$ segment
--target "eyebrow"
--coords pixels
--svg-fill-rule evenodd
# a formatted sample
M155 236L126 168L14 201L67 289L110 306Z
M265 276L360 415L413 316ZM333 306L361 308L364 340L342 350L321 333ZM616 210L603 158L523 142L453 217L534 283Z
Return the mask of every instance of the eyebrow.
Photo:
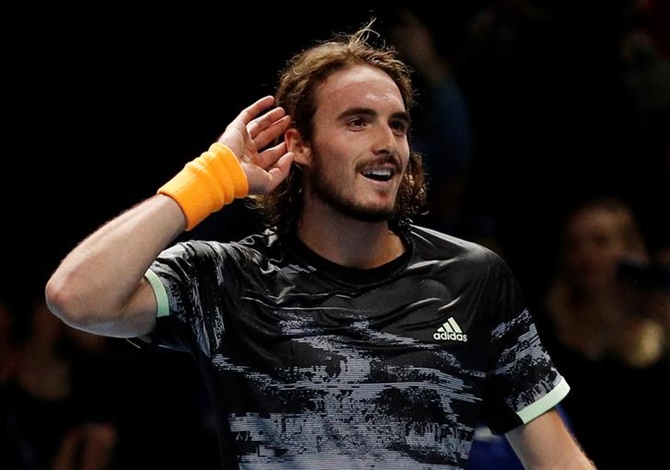
M355 107L346 110L338 116L339 119L346 118L352 116L362 115L370 117L374 117L379 114L371 108L361 107ZM397 112L392 114L391 119L396 120L398 119L403 120L409 124L411 120L409 113L405 111L401 112Z

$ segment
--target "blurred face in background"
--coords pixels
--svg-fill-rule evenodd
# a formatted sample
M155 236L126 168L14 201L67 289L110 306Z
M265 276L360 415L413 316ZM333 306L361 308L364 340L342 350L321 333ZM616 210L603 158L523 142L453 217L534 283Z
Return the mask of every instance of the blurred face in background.
M565 227L563 243L563 260L569 281L582 290L591 291L612 287L616 284L618 264L624 258L643 260L645 255L637 246L633 246L631 232L636 230L632 215L628 210L594 206L580 209L570 217Z

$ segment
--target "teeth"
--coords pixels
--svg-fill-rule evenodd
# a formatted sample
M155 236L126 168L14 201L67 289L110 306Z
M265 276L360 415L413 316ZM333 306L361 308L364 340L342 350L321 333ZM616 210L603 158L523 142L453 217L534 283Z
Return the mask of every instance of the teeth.
M390 177L391 175L391 170L389 169L377 169L367 172L366 171L366 175L372 176L383 177Z
M386 181L391 178L393 173L391 169L375 169L363 172L363 175L369 178L374 179L380 181Z

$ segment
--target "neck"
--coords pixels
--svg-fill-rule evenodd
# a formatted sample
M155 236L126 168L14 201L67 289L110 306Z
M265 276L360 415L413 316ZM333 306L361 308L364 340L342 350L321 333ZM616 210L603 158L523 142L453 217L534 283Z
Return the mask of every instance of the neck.
M390 230L387 222L366 222L349 218L339 214L333 214L314 216L304 213L298 225L297 235L306 246L324 258L343 266L362 269L375 268L391 261L399 256L405 251L405 247L400 237Z

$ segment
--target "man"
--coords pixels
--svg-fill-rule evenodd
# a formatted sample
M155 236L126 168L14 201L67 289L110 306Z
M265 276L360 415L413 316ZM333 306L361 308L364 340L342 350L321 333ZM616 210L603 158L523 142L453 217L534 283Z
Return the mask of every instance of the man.
M354 34L318 44L294 56L281 76L276 97L266 96L242 111L226 128L218 141L147 199L101 227L68 254L47 283L46 294L52 312L71 326L102 335L133 338L192 353L207 380L218 421L223 468L347 468L466 468L475 426L482 421L507 436L527 468L593 468L553 409L570 389L542 346L513 276L498 255L478 245L411 224L410 217L423 207L425 189L420 156L409 149L410 109L413 98L409 71L391 49L371 45L369 25ZM251 195L267 217L269 229L234 243L189 240L171 245L178 236L235 199Z

